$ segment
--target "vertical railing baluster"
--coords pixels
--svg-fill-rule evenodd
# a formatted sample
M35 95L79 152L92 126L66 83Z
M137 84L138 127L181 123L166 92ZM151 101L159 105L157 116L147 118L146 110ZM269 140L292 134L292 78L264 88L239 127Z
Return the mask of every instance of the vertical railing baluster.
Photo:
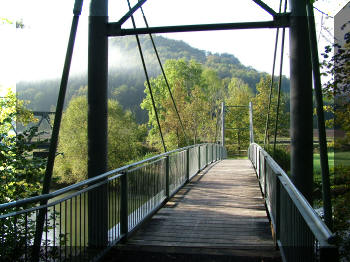
M190 175L190 149L186 149L186 180L189 181Z
M208 144L205 145L206 157L206 162L205 166L209 165L208 164Z
M275 243L277 247L277 243L280 239L280 206L281 201L280 186L280 182L279 175L281 174L275 174L276 186L276 191L275 189L276 195L276 208L275 215L276 213L275 221L276 225L275 232L276 236Z
M201 164L200 161L201 163L200 149L200 144L198 147L198 172L199 172L201 168Z
M165 175L166 189L166 195L167 199L169 199L170 193L170 187L169 189L170 185L169 180L170 167L169 156L168 154L165 158L166 163L165 166L166 171L165 173L166 177Z
M267 173L266 166L266 156L263 157L264 160L263 167L264 183L264 193L263 193L265 198L265 200L268 195L266 188L267 187L266 174Z
M124 239L125 240L127 236L128 230L128 192L127 185L128 187L127 178L127 171L123 173L123 174L121 177L121 204L120 219L121 235Z

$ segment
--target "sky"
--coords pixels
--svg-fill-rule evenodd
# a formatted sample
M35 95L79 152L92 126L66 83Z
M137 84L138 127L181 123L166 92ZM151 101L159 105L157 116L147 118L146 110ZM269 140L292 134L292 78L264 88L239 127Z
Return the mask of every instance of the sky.
M43 80L60 77L62 71L71 23L74 0L0 0L0 18L6 18L13 21L22 20L25 25L24 29L15 29L14 25L0 24L0 88L13 87L19 81ZM156 0L148 0L143 7L150 26L211 23L258 21L271 20L271 16L250 0ZM229 53L235 55L244 65L253 67L259 71L271 73L276 29L263 29L253 30L244 30L221 31L211 32L198 32L162 34L166 37L184 41L194 47L214 53ZM72 65L71 75L87 72L87 41L89 1L85 1L79 25ZM317 32L319 39L319 49L321 52L331 37L333 30L333 19L327 16L315 11ZM315 6L333 17L349 0L318 0ZM109 0L109 21L117 21L128 9L126 0ZM283 73L289 77L289 49L288 30L286 30L286 40ZM279 0L264 0L274 10L278 11ZM137 27L144 27L139 11L135 15ZM321 21L328 30L324 29L320 32ZM123 27L130 28L132 23L128 22ZM135 5L136 0L132 0L130 4Z

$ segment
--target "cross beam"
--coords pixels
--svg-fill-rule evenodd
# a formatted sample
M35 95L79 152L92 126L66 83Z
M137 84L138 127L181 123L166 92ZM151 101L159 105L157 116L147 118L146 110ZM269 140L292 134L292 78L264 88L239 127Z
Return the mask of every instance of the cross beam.
M134 13L136 11L148 0L141 0L132 8L117 22L115 23L118 24L120 26L126 22Z
M174 26L151 27L149 28L123 29L122 30L121 26L119 22L113 23L109 23L107 28L107 32L108 36L121 36L141 34L167 33L189 32L196 31L202 31L225 30L252 29L277 28L289 27L289 14L287 13L280 16L271 21L247 22L229 23L207 24L186 25Z

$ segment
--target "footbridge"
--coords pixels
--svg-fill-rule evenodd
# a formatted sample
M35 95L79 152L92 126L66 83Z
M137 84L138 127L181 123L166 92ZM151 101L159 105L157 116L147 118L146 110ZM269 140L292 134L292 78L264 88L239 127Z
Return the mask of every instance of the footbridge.
M57 151L58 139L76 33L83 0L75 0L72 23L55 114L42 193L38 196L0 205L0 261L7 261L250 261L339 261L332 233L310 205L312 201L313 165L313 82L318 119L325 211L325 221L331 226L332 215L329 194L328 163L316 34L311 1L291 0L289 9L286 3L282 12L282 0L279 13L260 0L252 0L271 16L271 20L263 21L149 27L141 7L147 0L139 0L133 7L128 0L129 11L116 22L108 22L108 0L91 0L89 21L88 84L88 179L50 193L51 176ZM153 44L152 34L217 30L259 29L260 28L276 29L276 36L274 60L275 65L279 29L282 29L282 51L286 27L289 28L291 69L290 73L291 89L290 101L291 121L291 179L262 147L254 143L252 122L247 160L227 160L223 134L221 142L192 145L171 151L167 150L158 119L156 104L152 99L152 104L164 150L162 154L107 172L108 80L108 38L135 35L149 92L152 97L152 91L138 35L148 33ZM146 27L137 29L132 15L138 10L142 11ZM133 28L124 28L127 20L132 20ZM281 61L278 90L280 94L282 65ZM155 51L166 83L166 77L154 45ZM275 76L273 66L271 90ZM167 88L172 98L171 89L167 82Z
M6 214L0 216L1 229L0 240L2 249L12 244L16 249L2 250L3 259L33 261L33 246L35 235L35 224L40 210L45 210L45 221L39 253L39 261L92 261L96 260L115 261L274 261L334 261L337 255L337 249L332 243L332 233L279 166L259 145L252 143L249 148L248 159L242 160L227 160L225 148L218 144L203 144L186 147L162 154L109 172L48 194L1 205L1 212L7 210ZM19 250L23 251L19 257L12 251ZM46 205L40 205L44 200L48 201Z

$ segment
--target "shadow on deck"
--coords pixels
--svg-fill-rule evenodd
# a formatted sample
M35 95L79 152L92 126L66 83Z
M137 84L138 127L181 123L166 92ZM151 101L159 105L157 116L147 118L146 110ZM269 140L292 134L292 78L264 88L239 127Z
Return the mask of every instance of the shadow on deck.
M209 166L196 176L187 184L160 210L125 242L114 247L106 256L104 261L211 261L281 261L279 252L276 248L273 240L264 202L254 168L249 160L224 160Z

